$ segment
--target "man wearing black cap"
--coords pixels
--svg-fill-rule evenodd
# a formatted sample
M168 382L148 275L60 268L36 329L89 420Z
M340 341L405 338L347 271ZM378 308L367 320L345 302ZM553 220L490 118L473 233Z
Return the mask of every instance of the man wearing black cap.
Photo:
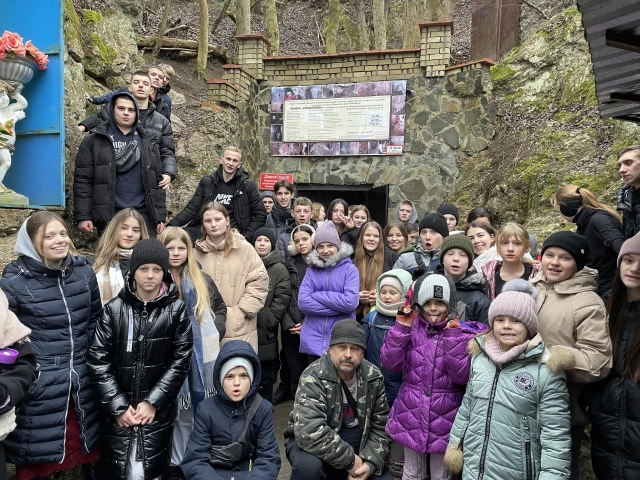
M378 367L363 359L367 342L362 327L353 319L346 319L336 323L332 331L328 350L303 372L287 428L284 433L286 441L286 455L292 467L291 480L348 479L364 479L372 477L388 480L393 479L385 467L385 461L389 453L389 441L385 429L389 410L385 394L383 376ZM361 425L361 420L366 418L370 420Z

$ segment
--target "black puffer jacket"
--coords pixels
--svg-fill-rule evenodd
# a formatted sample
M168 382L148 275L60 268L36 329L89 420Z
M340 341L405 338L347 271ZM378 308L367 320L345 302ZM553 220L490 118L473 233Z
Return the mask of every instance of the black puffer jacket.
M278 250L274 249L269 255L262 259L269 277L269 283L268 294L263 308L259 311L257 316L258 350L260 361L270 361L275 359L278 354L278 346L277 341L278 329L288 307L291 296L291 283L287 269Z
M150 102L148 108L144 117L140 119L140 124L144 129L153 134L153 141L159 146L163 169L162 173L169 175L173 180L176 176L177 170L175 155L175 146L171 124L168 119L156 111L156 105ZM77 125L83 125L89 133L103 122L108 121L111 115L112 109L111 102L96 114L90 116Z
M99 409L97 397L91 386L91 380L85 358L86 352L97 322L102 314L102 305L95 275L88 260L84 257L69 256L58 268L49 268L41 262L24 228L19 232L16 248L22 255L5 267L0 284L8 299L9 307L27 327L31 328L31 347L37 358L37 379L30 387L23 404L17 413L17 427L3 443L8 461L20 465L63 461L67 410L73 404L79 419L80 439L84 454L97 442Z
M162 87L158 91L154 101L153 102L156 108L157 112L164 116L167 120L171 121L171 115L172 103L170 97L165 93L161 93L163 92Z
M619 191L617 202L617 210L622 212L623 220L623 232L626 238L631 238L640 231L640 190L627 185Z
M254 182L250 180L248 175L240 166L234 178L233 211L233 220L231 226L236 229L251 243L254 232L265 224L266 216L266 211L258 190ZM201 227L200 210L206 203L214 200L218 192L218 185L224 182L221 165L215 172L202 178L193 197L181 212L176 215L167 225L172 226L196 228Z
M457 304L456 311L461 321L476 321L488 325L488 312L491 301L485 292L486 284L486 280L483 274L475 271L475 269L471 269L467 271L466 276L455 284L457 296ZM440 264L436 269L436 273L444 275L444 267Z
M177 289L169 272L164 279L170 289L160 297L144 304L132 290L130 278L125 277L125 286L115 298L105 305L105 313L98 325L86 358L105 413L101 417L101 471L104 478L125 478L130 444L134 436L138 434L139 460L143 460L146 478L154 478L163 474L169 466L171 447L171 439L176 412L176 399L190 367L193 342L191 321L188 316L186 306L178 297ZM115 418L126 411L131 404L135 409L142 400L152 404L157 410L154 420L151 424L130 428L121 428ZM127 349L130 312L133 316L132 344L128 353ZM143 322L143 318L149 318L148 322Z
M617 260L620 249L626 238L622 230L622 226L610 213L600 210L595 210L583 207L572 220L577 226L577 233L585 237L589 244L589 253L585 265L598 271L598 284L597 293L602 298L606 298L611 289L616 272Z
M597 383L588 385L580 400L580 404L587 414L591 423L592 460L594 471L598 479L635 480L640 479L640 384L636 383L625 373L627 356L638 328L638 312L640 301L625 304L625 329L617 349L618 354L609 377Z
M290 256L286 263L286 267L288 271L291 284L291 295L288 307L281 324L283 332L293 327L297 324L303 323L305 316L298 308L298 299L299 289L308 267L308 265L301 255Z
M108 223L115 214L115 203L116 171L115 154L112 141L107 132L109 122L103 122L81 142L76 158L73 189L74 195L74 218L77 222L87 220L99 223ZM166 191L159 187L159 183L162 179L163 168L159 148L153 140L153 135L138 125L137 132L141 140L141 157L139 161L145 193L145 208L153 223L157 224L166 220Z

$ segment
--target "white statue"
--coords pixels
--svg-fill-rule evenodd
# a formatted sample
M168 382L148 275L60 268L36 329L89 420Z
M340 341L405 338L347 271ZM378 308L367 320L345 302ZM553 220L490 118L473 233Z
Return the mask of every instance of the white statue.
M28 101L20 94L25 85L19 83L0 80L0 192L8 190L2 183L7 172L11 165L11 157L15 148L15 142L16 138L15 129L15 123L25 118L25 114L24 110L28 105ZM15 99L16 103L11 103L11 98Z

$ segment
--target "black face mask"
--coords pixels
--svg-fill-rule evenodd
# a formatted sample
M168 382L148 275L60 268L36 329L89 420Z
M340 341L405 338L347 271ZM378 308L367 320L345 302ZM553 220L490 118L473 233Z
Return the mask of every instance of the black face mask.
M570 200L565 202L560 203L559 208L561 214L567 217L571 218L575 216L578 212L578 211L582 206L581 200Z

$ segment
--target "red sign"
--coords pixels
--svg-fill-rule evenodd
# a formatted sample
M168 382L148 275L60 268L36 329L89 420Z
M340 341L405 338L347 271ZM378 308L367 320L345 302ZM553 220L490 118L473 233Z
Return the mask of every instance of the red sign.
M293 174L273 173L261 173L260 175L259 190L273 190L275 183L282 179L286 180L292 184L294 179Z

